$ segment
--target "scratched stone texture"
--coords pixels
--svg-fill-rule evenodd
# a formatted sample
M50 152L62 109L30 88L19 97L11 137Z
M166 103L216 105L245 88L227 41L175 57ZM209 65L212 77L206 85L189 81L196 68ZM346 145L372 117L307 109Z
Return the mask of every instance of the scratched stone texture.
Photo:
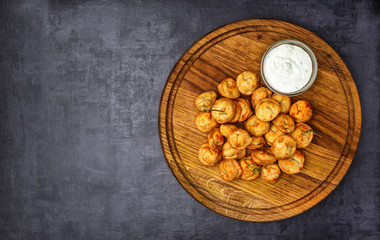
M320 1L316 0L270 1L265 0L251 1L76 1L10 0L0 2L0 239L259 239L380 239L380 180L380 110L380 1ZM361 101L363 121L361 139L355 158L347 174L337 188L324 200L306 212L286 220L266 223L252 223L235 220L219 215L198 203L178 183L167 166L162 152L158 134L158 110L161 93L169 73L184 51L205 34L228 23L249 18L272 18L291 22L311 30L332 46L344 60L356 81Z

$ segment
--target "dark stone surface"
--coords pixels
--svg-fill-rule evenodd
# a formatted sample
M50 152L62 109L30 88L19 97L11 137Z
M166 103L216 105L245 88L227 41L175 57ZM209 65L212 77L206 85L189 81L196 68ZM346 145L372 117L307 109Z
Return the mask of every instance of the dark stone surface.
M0 235L0 239L249 239L378 239L380 234L379 206L380 184L379 116L380 65L380 14L379 1L321 1L315 0L265 1L48 1L9 0L0 3ZM248 18L271 18L292 22L313 31L332 46L345 61L357 84L362 106L362 131L360 144L351 168L338 187L324 200L309 210L290 219L267 223L251 223L234 220L220 215L201 205L183 190L169 170L162 153L158 135L158 109L161 93L170 71L185 50L205 34L225 24Z

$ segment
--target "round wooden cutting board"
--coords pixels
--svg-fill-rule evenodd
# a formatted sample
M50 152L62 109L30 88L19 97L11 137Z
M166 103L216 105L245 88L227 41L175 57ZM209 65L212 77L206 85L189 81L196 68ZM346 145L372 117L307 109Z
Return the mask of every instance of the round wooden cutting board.
M327 196L343 178L351 163L358 145L361 127L361 108L357 89L349 71L339 56L327 43L311 32L293 24L275 20L254 19L241 21L224 26L210 33L198 41L185 52L172 71L163 90L159 113L159 128L162 147L168 164L174 175L188 193L205 206L225 216L246 221L271 221L290 217L309 209ZM297 39L307 44L315 53L319 66L317 78L313 86L303 94L292 98L293 102L300 99L308 100L313 108L313 117L308 123L316 134L310 146L302 151L305 155L305 165L301 173L294 175L282 174L278 182L272 185L259 179L252 181L235 180L230 183L221 179L218 167L205 167L198 161L198 150L201 144L207 142L207 134L201 132L194 126L194 119L198 112L194 104L195 98L202 92L212 90L217 91L217 84L227 77L235 78L241 72L247 69L260 74L260 61L266 49L273 43L282 39Z

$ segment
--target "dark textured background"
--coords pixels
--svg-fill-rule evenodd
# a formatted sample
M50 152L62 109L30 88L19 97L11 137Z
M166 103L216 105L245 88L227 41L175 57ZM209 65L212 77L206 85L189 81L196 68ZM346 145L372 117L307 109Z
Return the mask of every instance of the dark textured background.
M378 239L380 235L379 205L380 185L380 144L379 97L380 87L380 12L379 1L320 1L316 0L270 1L16 1L0 2L0 239L160 239L165 238L188 239L305 239ZM272 18L291 22L311 30L332 46L344 60L356 81L362 105L362 132L359 147L351 167L338 187L324 200L306 212L289 219L267 223L251 223L230 219L214 212L201 205L183 190L170 171L163 156L158 135L158 108L162 89L171 70L184 51L203 35L225 24L248 18Z

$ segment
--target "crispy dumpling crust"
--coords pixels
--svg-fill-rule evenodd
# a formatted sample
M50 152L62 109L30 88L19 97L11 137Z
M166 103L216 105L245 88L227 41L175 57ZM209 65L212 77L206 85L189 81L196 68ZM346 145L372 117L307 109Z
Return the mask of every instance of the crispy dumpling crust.
M281 110L280 104L276 101L272 99L268 98L265 98L258 102L256 106L255 113L258 118L263 121L271 121L277 117Z
M233 124L221 124L220 127L220 131L223 136L227 138L236 130L239 129Z
M242 111L241 105L236 101L233 101L235 105L236 111L236 112L233 119L230 121L228 122L233 123L234 123L238 121L241 115Z
M204 92L199 95L195 100L195 104L197 108L201 111L209 111L214 103L217 97L217 94L213 91L207 91L209 92Z
M218 90L220 94L224 97L232 99L235 99L239 97L240 95L240 93L237 87L235 80L231 78L225 78L218 86Z
M209 147L212 148L221 150L224 143L224 138L219 129L220 128L215 128L211 130L208 135L208 139Z
M280 103L281 109L281 113L288 113L291 106L291 98L289 97L280 95L276 93L273 93L272 98L273 99Z
M231 181L240 177L242 173L242 170L239 163L236 160L232 159L225 159L220 162L219 167L220 172L222 179L226 180L227 181Z
M272 124L276 126L279 130L285 133L289 133L293 132L295 128L295 124L293 119L288 115L283 113L280 113L272 122Z
M259 75L255 73L253 73L249 71L244 71L237 76L236 82L238 89L242 95L251 95L256 88L258 87L259 83Z
M255 163L252 159L252 157L244 157L246 158L242 158L239 162L242 169L242 173L240 178L244 180L250 181L255 179L259 177L261 169L261 167Z
M251 155L254 162L258 164L259 165L266 165L274 163L276 160L271 151L270 148L262 148L264 149L259 149L253 150Z
M288 174L296 174L302 171L304 164L305 158L303 153L299 151L296 151L296 152L291 158L282 160L278 160L279 167L280 167L282 171Z
M251 136L249 134L246 130L242 129L237 129L229 136L228 141L230 143L231 147L241 150L241 149L245 149L247 146L251 144L252 140Z
M271 146L276 139L281 136L285 134L286 133L284 133L278 129L275 125L272 124L270 129L271 130L267 132L264 136L266 140L267 144Z
M292 105L289 111L289 115L293 118L295 122L306 122L311 119L312 115L312 108L310 103L306 101L302 100L299 100Z
M273 164L267 165L262 167L261 172L261 179L266 182L273 184L277 182L281 174L281 171L277 163L275 163Z
M253 112L251 108L251 104L250 104L249 100L241 98L237 98L236 100L239 104L241 107L241 112L240 116L238 120L240 122L246 121L247 119L253 115Z
M252 115L245 123L244 121L244 128L251 134L255 136L261 136L268 132L270 129L270 122L261 121L256 115Z
M236 110L236 106L234 102L230 99L226 98L221 98L216 100L211 110L213 118L219 123L226 123L232 120L235 116Z
M291 137L287 135L283 135L283 136L278 137L274 142L271 147L271 150L276 159L284 159L289 158L294 155L294 154L296 150L296 141Z
M257 88L253 93L251 98L252 108L254 108L255 109L258 102L262 100L262 99L269 98L271 97L272 93L268 88L264 87L259 87L261 88Z
M296 140L297 148L302 149L303 149L309 146L313 138L313 131L311 127L305 123L297 123L295 127L295 130L289 135L292 137Z
M203 165L208 166L214 166L220 161L221 157L221 152L217 149L210 148L208 143L203 143L205 144L202 144L199 150L198 155L199 160Z
M265 141L264 137L260 136L259 137L253 136L251 136L252 141L251 144L247 146L247 149L253 150L256 149L263 147L265 143Z
M199 112L195 119L195 125L200 131L205 132L209 132L214 128L218 126L218 124L214 118L213 118L211 113L209 112Z
M222 151L222 155L224 159L240 159L246 155L246 149L241 149L241 150L233 148L227 140L223 146Z

